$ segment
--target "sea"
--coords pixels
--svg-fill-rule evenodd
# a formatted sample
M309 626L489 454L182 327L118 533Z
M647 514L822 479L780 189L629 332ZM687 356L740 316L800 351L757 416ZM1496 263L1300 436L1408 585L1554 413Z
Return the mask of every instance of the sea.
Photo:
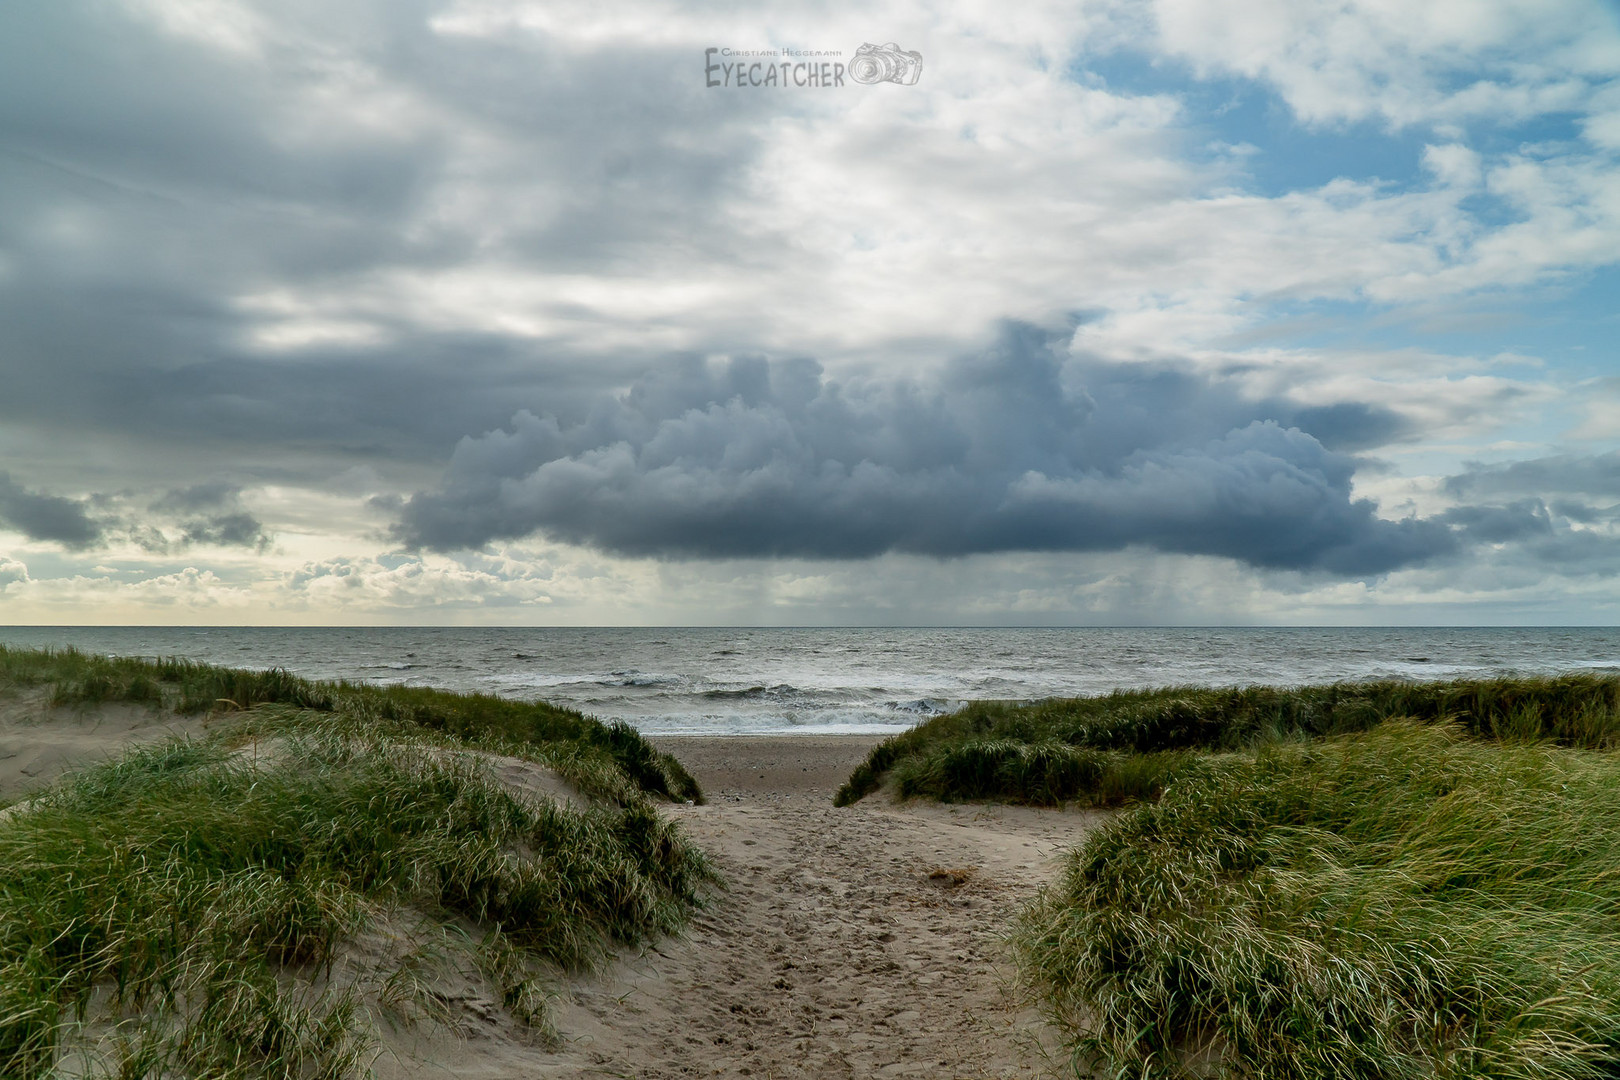
M623 719L650 735L892 734L974 699L1024 700L1176 685L1293 685L1390 678L1417 680L1572 672L1620 672L1619 628L470 628L0 627L0 645L65 647L118 656L179 656L236 667L285 669L306 678L431 687L558 703L608 720Z

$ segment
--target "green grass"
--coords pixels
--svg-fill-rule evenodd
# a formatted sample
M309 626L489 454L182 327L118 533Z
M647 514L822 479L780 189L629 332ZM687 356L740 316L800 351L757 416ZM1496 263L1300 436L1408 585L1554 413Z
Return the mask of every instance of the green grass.
M1077 800L1106 805L1154 797L1198 751L1234 751L1274 742L1288 742L1369 729L1391 716L1457 724L1480 738L1547 738L1568 746L1593 749L1620 746L1620 676L1571 675L1556 677L1417 683L1386 681L1289 688L1253 687L1227 689L1179 687L1022 704L980 702L923 723L878 745L838 791L834 802L847 806L870 794L892 776L900 795L952 799L1001 799L1049 805Z
M1053 805L1082 799L1096 806L1109 806L1129 799L1155 797L1170 777L1199 755L1189 751L1166 751L1142 754L1078 747L1050 739L1032 742L1003 738L979 738L946 744L933 753L903 757L893 768L896 795L901 798L924 797L955 800L1005 800L1041 805Z
M1620 1075L1620 756L1540 742L1479 740L1476 727L1392 721L1367 732L1200 759L1183 769L1157 803L1139 803L1099 830L1072 856L1061 880L1025 914L1017 939L1025 970L1074 1040L1078 1066L1112 1076L1171 1077L1202 1072L1251 1077L1495 1077L1543 1080Z
M703 858L643 799L580 810L514 798L469 757L394 735L362 737L340 722L322 731L307 712L263 754L232 752L242 731L140 750L76 774L11 810L0 833L0 1077L43 1080L85 1021L122 1024L110 1070L126 1078L351 1076L365 1065L371 1030L365 987L327 978L341 944L383 913L411 910L447 926L458 919L483 928L484 940L474 952L516 1016L543 1026L546 972L584 966L613 946L673 931L713 876ZM403 963L384 987L397 998L411 970Z
M550 1035L546 1004L557 974L589 965L613 948L673 932L716 878L704 859L656 810L652 798L702 799L688 772L624 724L604 724L571 710L480 695L303 680L283 670L245 671L174 659L148 660L0 647L0 695L45 687L54 706L87 709L116 702L210 717L204 737L139 750L64 778L0 816L0 1078L43 1080L69 1060L123 1080L350 1077L364 1073L380 1022L453 1021L433 979L480 972L513 1016L543 1040ZM543 764L585 795L576 806L513 796L489 772L489 751ZM345 946L365 932L404 944L357 967Z
M1170 688L1028 704L981 702L923 724L876 747L835 797L846 806L886 784L895 796L1128 807L1073 854L1062 879L1023 914L1015 938L1024 973L1071 1040L1078 1074L1124 1077L1390 1078L1493 1077L1545 1080L1620 1076L1620 677L1572 676L1425 683L1385 682L1290 688Z
M460 694L426 688L309 681L279 668L263 671L226 668L178 658L157 659L105 657L73 650L37 650L0 647L0 688L49 686L54 705L86 707L114 701L144 704L188 714L243 710L268 703L335 715L377 731L435 734L490 749L522 753L549 746L555 756L570 756L588 773L592 758L609 760L634 787L647 794L699 803L703 797L698 784L673 756L659 752L633 728L621 722L606 724L570 709L479 694Z

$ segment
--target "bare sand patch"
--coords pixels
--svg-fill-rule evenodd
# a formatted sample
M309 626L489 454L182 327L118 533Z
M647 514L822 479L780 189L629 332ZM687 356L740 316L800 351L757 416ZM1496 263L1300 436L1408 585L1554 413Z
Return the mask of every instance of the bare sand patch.
M202 730L202 717L185 717L146 705L111 703L85 707L50 705L50 688L37 688L0 696L0 800L15 800L41 788L65 772L117 756L128 746L160 742L174 735Z

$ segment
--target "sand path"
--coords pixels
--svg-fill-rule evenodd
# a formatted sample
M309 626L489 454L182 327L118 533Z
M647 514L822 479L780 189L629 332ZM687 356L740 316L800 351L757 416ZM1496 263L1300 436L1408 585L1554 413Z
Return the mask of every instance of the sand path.
M506 1038L467 1038L456 1054L456 1076L704 1077L1028 1077L1054 1074L1053 1039L1032 1008L1020 1006L1008 986L1010 971L1001 937L1010 916L1057 869L1054 857L1095 823L1095 815L1009 808L895 806L879 797L845 810L831 807L831 792L872 743L870 739L661 739L698 775L712 802L673 810L691 836L711 854L732 886L683 936L575 984L557 1003L556 1022L567 1042L557 1054L523 1056L521 1071Z

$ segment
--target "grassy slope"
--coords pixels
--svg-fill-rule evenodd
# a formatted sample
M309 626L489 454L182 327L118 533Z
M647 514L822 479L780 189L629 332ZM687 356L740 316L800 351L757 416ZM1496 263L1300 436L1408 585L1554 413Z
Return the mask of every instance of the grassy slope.
M177 661L154 663L0 649L0 685L50 685L58 703L135 700L201 710L229 697L232 711L207 737L140 750L66 778L0 818L0 1077L44 1078L82 1020L121 1022L112 1069L133 1078L348 1076L364 1065L374 1002L398 998L410 981L406 963L381 986L361 987L326 980L338 944L388 912L410 911L440 925L467 919L485 935L464 960L485 970L517 1018L543 1026L547 972L586 964L611 945L673 930L713 876L700 854L658 815L644 793L699 795L686 772L625 729L608 728L572 712L487 698L311 683L277 672L240 672ZM585 811L513 798L469 756L444 754L443 746L488 746L550 763L611 799ZM247 757L232 748L268 734L272 752Z
M1025 914L1017 937L1024 970L1074 1043L1078 1068L1113 1076L1576 1078L1620 1075L1620 677L1567 676L1417 684L1388 682L1297 688L1177 688L1021 705L979 702L877 746L837 795L845 806L890 780L899 796L1134 805L1075 852L1063 879Z
M1140 804L1097 833L1072 857L1065 878L1026 916L1020 939L1025 963L1056 1012L1110 1075L1179 1076L1185 1052L1204 1044L1235 1075L1278 1077L1600 1077L1620 1073L1620 759L1613 754L1471 739L1459 728L1394 722L1362 734L1205 760L1182 774L1157 804Z
M877 746L838 791L835 802L847 806L873 791L892 775L899 795L954 799L1003 799L1047 805L1080 799L1104 805L1151 797L1202 752L1240 750L1260 744L1365 730L1390 717L1453 722L1482 737L1541 736L1575 747L1604 748L1620 744L1620 676L1564 676L1558 677L1419 683L1393 682L1345 683L1319 687L1171 688L1018 705L984 701L924 723Z
M701 788L676 759L653 748L635 729L619 721L608 725L575 711L543 703L526 703L496 697L399 686L383 687L305 680L280 669L257 671L226 668L183 659L110 658L72 650L25 650L0 646L0 687L50 685L54 704L89 705L110 701L147 703L186 714L276 704L333 714L373 731L442 735L488 748L524 752L546 747L589 765L592 759L610 762L644 793L701 803Z

